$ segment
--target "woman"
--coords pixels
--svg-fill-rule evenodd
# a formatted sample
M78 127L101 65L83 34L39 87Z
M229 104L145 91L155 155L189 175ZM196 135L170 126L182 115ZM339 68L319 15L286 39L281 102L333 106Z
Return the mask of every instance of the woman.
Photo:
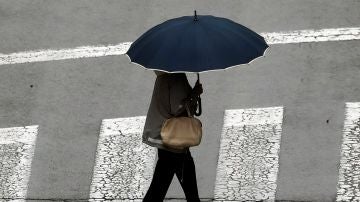
M195 165L192 157L189 148L180 150L169 148L162 144L160 132L163 122L167 119L173 116L188 116L185 106L185 102L189 103L191 116L193 115L197 109L197 104L196 97L203 92L202 85L197 81L193 90L188 81L185 73L167 73L155 70L156 78L151 101L146 119L142 138L142 142L154 147L157 147L158 155L158 159L150 186L143 200L144 201L159 202L164 200L167 191L171 183L173 177L175 173L184 191L187 201L200 201L198 193L196 178Z

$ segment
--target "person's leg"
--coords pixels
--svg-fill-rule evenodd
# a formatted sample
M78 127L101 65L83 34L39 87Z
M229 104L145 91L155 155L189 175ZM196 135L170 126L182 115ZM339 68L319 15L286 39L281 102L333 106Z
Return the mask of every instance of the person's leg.
M176 171L176 175L184 191L186 198L188 202L200 202L197 185L196 174L195 166L194 161L191 155L190 151L189 149L185 155L183 165L181 160L178 165ZM182 176L183 173L183 179L181 182ZM183 170L182 169L182 165L183 167L184 165Z
M175 169L172 162L172 156L170 152L165 150L159 149L158 150L158 159L154 172L151 184L143 200L145 202L163 201L165 197L175 172Z

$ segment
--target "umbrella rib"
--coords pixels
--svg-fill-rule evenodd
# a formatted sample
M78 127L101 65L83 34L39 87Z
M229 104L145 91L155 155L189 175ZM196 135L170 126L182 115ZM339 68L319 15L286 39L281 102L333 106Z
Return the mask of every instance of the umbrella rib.
M211 50L213 53L213 51L215 48L214 44L212 43L207 43L208 46L209 44L212 48L211 49L205 49L209 52L207 53L211 52L208 50ZM207 28L204 28L204 30L208 30L206 29L209 27L212 27L207 25L209 24L206 23L203 23L202 26ZM203 69L207 69L213 67L210 65L206 67L200 67ZM209 38L210 37L212 37L212 34L206 34L205 36ZM209 61L208 57L209 58L207 55L217 55L215 54L208 54L206 55L207 61ZM204 33L208 33L205 31L204 31Z
M253 48L259 53L264 53L259 51L258 50L258 49L255 44L251 41L245 38L243 35L228 28L226 24L225 23L223 24L219 24L224 26L221 26L221 27L234 34L238 36L243 39L247 43L251 45L251 47L255 47ZM257 34L256 33L252 31L250 34L253 36L257 36ZM239 26L244 27L248 30L249 29L244 26L241 25ZM266 43L263 37L260 37L264 40L264 44L266 44ZM238 23L237 23L235 23L238 27L239 25ZM229 20L228 21L233 23L235 22L233 22Z
M156 60L158 52L159 52L164 45L166 45L165 43L167 38L170 38L174 36L170 35L167 35L165 39L164 37L163 41L162 39L163 43L161 43L161 45L157 47L157 49L153 54L153 55L152 59L147 62L151 64L154 60ZM178 23L180 24L176 24L179 25L184 24L182 23ZM172 28L174 29L174 28L178 26L173 26ZM160 67L155 67L158 68L162 68Z
M157 27L152 28L144 33L141 37L132 44L134 48L138 45L137 44L136 42L142 41L147 41L146 43L142 42L142 43L141 47L137 47L137 49L141 50L150 43L154 41L152 39L156 37L160 34L161 34L165 31L167 31L172 28L176 27L186 22L187 21L182 21L182 22L172 25L169 27L164 27L157 30L155 28L160 26L162 24L155 26ZM136 56L134 56L134 59L136 59ZM151 37L151 39L148 38ZM166 23L165 21L164 23Z
M176 50L177 50L174 55L172 59L173 61L178 56L180 51L178 51L182 49L179 47L183 44L186 44L184 43L180 43L183 42L185 39L186 41L186 36L188 36L188 34L183 34L180 40L178 40L177 46ZM190 31L191 26L190 24L184 32L184 33L188 33L189 29Z
M225 40L228 42L225 44L231 44L232 42L233 41L229 40L229 38L226 34L221 31L218 30L222 30L221 29L217 29L214 31L218 31L219 35L220 33L223 37L222 36L223 40ZM210 30L214 30L212 26L208 26ZM206 36L210 37L209 36L211 37L213 35L209 34ZM235 64L238 65L238 64L239 63ZM225 66L227 66L226 64Z

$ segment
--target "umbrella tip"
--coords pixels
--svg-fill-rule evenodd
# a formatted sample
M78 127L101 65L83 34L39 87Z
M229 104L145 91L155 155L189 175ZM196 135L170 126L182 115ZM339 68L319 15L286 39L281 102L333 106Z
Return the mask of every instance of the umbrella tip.
M197 17L196 10L194 10L194 21L198 21Z

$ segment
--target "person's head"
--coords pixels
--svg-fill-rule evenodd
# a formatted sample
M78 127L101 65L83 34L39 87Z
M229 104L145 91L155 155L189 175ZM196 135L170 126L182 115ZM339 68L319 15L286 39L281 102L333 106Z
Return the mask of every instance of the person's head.
M154 70L155 74L158 76L165 74L169 74L167 72L157 71L159 70Z

